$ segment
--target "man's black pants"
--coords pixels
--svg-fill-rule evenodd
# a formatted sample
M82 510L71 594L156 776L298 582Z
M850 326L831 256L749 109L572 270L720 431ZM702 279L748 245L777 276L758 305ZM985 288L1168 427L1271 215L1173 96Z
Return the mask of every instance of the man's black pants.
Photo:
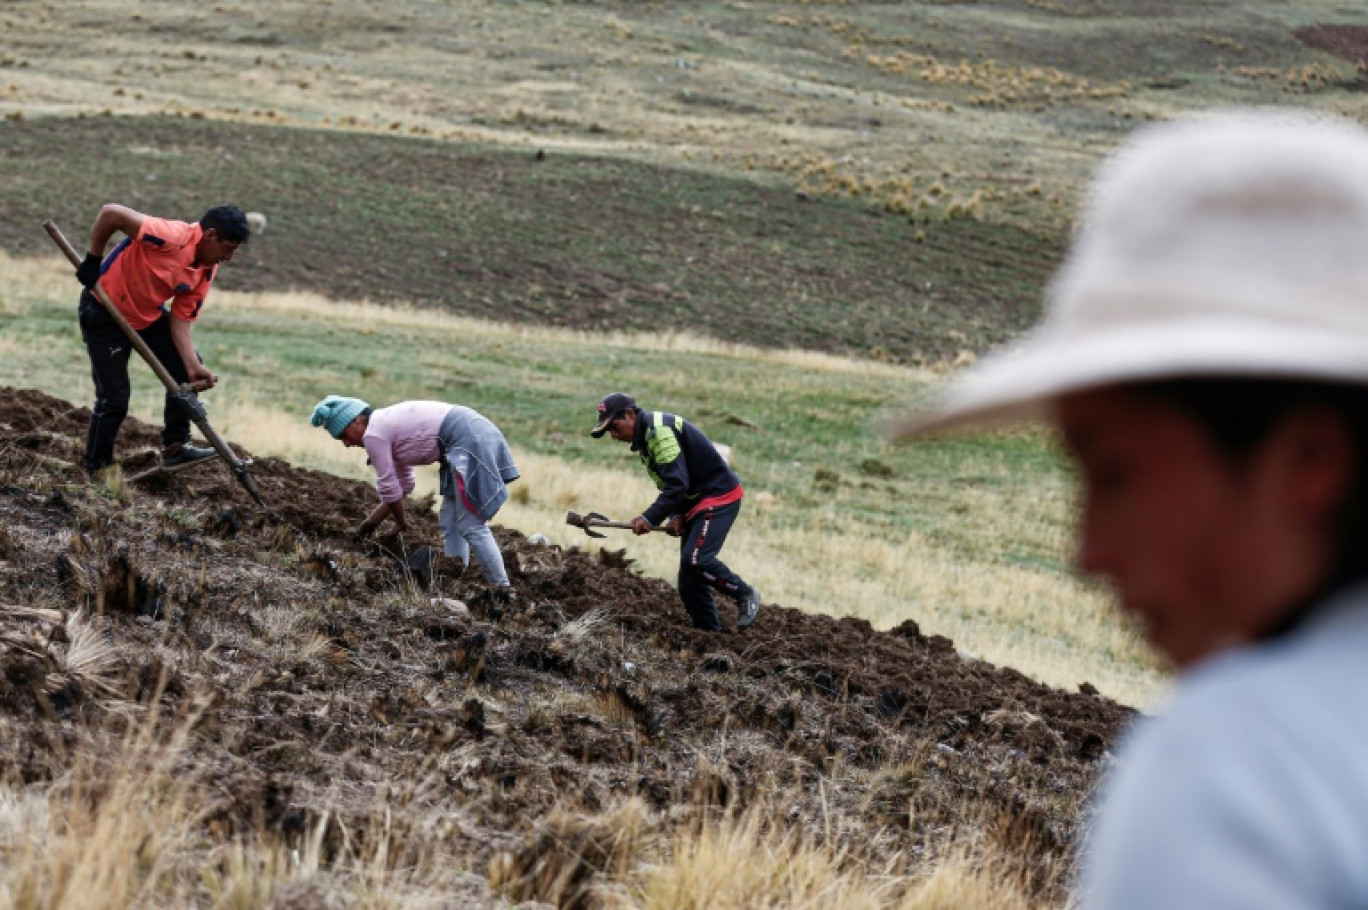
M721 628L714 599L714 589L734 598L750 593L750 587L717 557L739 512L741 504L739 500L733 503L702 511L686 522L681 539L681 564L678 579L678 589L687 611L695 627L718 632Z
M89 291L83 291L79 307L79 324L90 361L95 397L88 432L85 454L85 468L91 472L112 464L117 433L127 414L131 390L127 365L133 347L118 325ZM165 314L155 322L137 332L177 383L188 382L188 373L171 337L170 316ZM164 412L163 446L187 442L190 437L190 418L183 406L168 395Z

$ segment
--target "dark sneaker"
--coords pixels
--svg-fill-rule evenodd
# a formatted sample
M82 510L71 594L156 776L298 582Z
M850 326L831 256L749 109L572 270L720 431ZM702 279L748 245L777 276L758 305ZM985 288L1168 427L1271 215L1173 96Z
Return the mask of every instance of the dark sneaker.
M760 596L753 587L749 593L737 599L738 612L736 622L737 630L743 630L749 627L757 618L760 606Z
M195 446L187 443L169 447L163 451L162 464L163 470L175 470L217 457L217 451L212 448Z

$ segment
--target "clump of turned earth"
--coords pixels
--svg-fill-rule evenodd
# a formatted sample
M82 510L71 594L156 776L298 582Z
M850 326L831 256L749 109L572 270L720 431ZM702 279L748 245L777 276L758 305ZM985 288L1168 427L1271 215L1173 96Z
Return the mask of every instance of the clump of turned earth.
M1071 694L957 653L952 642L910 620L891 630L769 604L747 633L692 630L671 586L635 573L622 554L550 547L495 527L514 588L511 603L489 595L478 571L415 573L404 568L418 547L440 541L430 503L413 503L408 537L355 542L350 533L373 506L370 486L261 457L250 468L274 515L261 511L220 464L212 464L136 488L88 482L79 466L88 410L36 392L7 390L0 407L0 745L14 780L58 781L81 745L108 742L154 712L189 730L178 763L215 794L198 823L207 837L221 841L268 836L288 843L323 829L330 846L407 825L519 899L545 898L546 858L574 837L597 845L594 823L572 825L567 819L630 817L634 837L643 841L717 814L769 805L778 823L861 850L862 856L909 873L961 833L999 846L1046 897L1056 897L1082 826L1082 807L1130 710L1085 687ZM572 851L564 881L579 887L624 865L622 853L588 846ZM120 437L129 472L153 457L157 431L130 419Z

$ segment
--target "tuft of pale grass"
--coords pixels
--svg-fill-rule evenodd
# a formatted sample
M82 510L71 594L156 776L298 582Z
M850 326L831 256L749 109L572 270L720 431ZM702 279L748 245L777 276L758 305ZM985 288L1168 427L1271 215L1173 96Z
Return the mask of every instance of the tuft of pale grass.
M121 466L117 464L112 464L100 470L94 479L95 487L101 494L114 501L127 502L131 500L131 493L127 479Z
M83 611L78 610L67 617L65 627L68 643L64 653L59 656L59 665L97 690L107 692L114 692L115 685L111 676L118 667L119 651L99 628L96 622Z
M235 311L265 316L286 315L335 326L350 325L375 331L385 327L422 334L451 332L473 345L519 341L582 346L588 344L633 352L645 351L697 355L715 355L798 367L808 370L885 377L910 383L929 379L932 373L921 369L806 350L776 350L714 339L675 330L645 333L624 331L596 332L523 324L511 324L439 312L398 303L377 304L367 301L337 302L310 292L262 293L218 292Z
M610 612L596 607L562 625L556 636L572 643L576 643L590 637L599 629L611 621L613 617Z
M948 856L938 861L926 876L916 881L894 906L899 910L970 910L974 908L994 908L998 910L1040 910L1042 903L1033 899L1017 874L1011 871L1010 864L991 852L980 852L977 856L967 850L955 850Z
M121 910L132 907L202 907L217 910L247 910L275 906L417 908L486 904L484 883L462 870L463 859L445 848L441 832L450 827L451 807L407 806L412 781L383 791L398 794L407 811L398 814L382 801L364 820L347 827L326 810L319 812L296 841L283 843L278 832L258 830L241 833L227 842L216 841L203 822L222 805L211 769L189 763L188 737L199 717L187 716L168 726L153 715L131 730L120 745L83 739L74 744L69 774L54 782L22 784L14 774L0 788L0 907L21 910ZM339 834L344 846L327 846L329 834Z
M11 828L3 835L9 846L5 864L0 869L0 897L12 906L61 908L65 910L119 910L130 906L173 905L189 899L192 893L176 874L176 862L193 829L194 816L189 807L190 784L171 772L184 735L183 727L172 735L173 744L158 743L153 735L143 730L126 743L111 769L103 767L97 750L82 751L68 780L42 792L35 787L9 791L2 802L29 807L22 817L31 824L20 832ZM45 809L35 807L45 799Z
M879 910L887 905L892 891L891 885L877 886L857 869L847 868L841 851L806 844L790 831L769 827L765 812L754 809L740 816L676 836L669 860L638 873L638 884L643 910L740 910L760 906L777 906L799 910L828 910L831 906L856 910Z
M636 869L630 884L642 910L747 910L754 907L783 907L787 910L890 910L975 910L989 906L998 910L1027 910L1041 905L1031 899L1021 878L987 851L951 848L918 878L896 873L892 867L869 867L856 849L846 845L819 844L786 826L775 824L768 809L758 805L741 814L677 832L664 861Z
M330 638L326 635L315 630L308 635L298 652L298 659L307 662L319 658L332 655L337 649Z
M488 879L491 887L513 901L535 900L569 908L600 906L605 902L605 882L625 877L651 842L648 827L650 812L639 799L631 798L606 811L591 815L562 810L551 812L521 851L500 853L491 860Z
M219 855L202 870L200 878L203 889L212 902L213 910L251 910L269 906L282 880L288 879L292 870L290 859L282 849L263 849L238 841L219 851Z

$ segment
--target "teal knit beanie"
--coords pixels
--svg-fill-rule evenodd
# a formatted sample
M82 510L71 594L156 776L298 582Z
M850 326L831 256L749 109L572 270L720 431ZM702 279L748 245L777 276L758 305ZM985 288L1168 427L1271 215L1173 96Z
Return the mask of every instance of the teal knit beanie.
M313 426L322 426L336 439L356 417L369 407L366 402L356 398L350 398L333 395L329 395L315 406L310 421Z

